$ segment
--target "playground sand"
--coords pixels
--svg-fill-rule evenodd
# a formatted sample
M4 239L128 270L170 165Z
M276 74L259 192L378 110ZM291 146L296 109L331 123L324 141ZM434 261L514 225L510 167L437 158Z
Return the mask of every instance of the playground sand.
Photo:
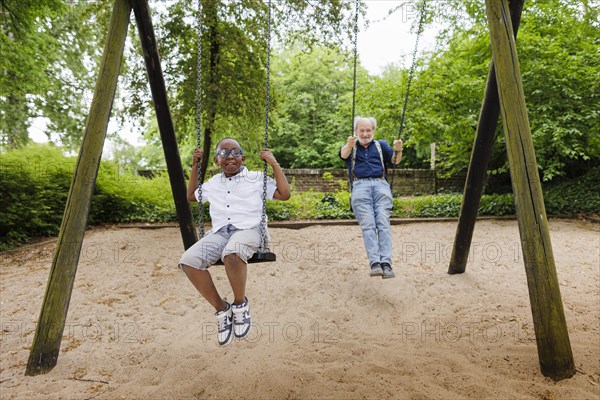
M254 325L249 337L222 348L217 345L214 312L175 266L183 250L179 229L97 228L87 231L75 281L58 363L48 374L31 377L24 376L56 241L27 246L10 253L3 253L0 262L0 318L1 324L0 399L196 399L200 398L277 399L600 399L600 225L578 220L550 220L550 232L577 375L556 383L540 373L517 221L478 221L465 274L447 275L456 222L428 222L393 226L395 279L370 278L359 226L313 226L297 230L271 227L272 249L278 256L277 262L250 265L247 289ZM212 268L215 283L225 298L232 296L222 265Z

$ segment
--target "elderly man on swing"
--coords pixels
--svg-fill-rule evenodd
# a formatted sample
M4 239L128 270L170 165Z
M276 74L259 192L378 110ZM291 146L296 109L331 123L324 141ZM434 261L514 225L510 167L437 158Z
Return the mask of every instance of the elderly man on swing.
M340 158L345 161L348 171L351 184L351 207L361 228L365 248L370 264L370 276L387 279L396 277L392 268L392 242L390 220L390 215L393 203L391 188L387 180L386 164L399 164L402 158L402 139L394 140L393 148L384 140L374 140L377 122L375 118L357 116L354 120L354 135L347 138L347 142L339 151Z

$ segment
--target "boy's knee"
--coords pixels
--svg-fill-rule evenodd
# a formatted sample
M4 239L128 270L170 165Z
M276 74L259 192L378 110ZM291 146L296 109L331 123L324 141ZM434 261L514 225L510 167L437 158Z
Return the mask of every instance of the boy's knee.
M239 263L237 262L242 262L242 258L236 253L229 253L231 254L227 254L224 258L224 261L228 262Z
M201 273L208 273L208 269L202 269L196 268L186 264L181 263L179 265L181 269L188 277L192 274L197 275L195 276L200 276L204 275Z

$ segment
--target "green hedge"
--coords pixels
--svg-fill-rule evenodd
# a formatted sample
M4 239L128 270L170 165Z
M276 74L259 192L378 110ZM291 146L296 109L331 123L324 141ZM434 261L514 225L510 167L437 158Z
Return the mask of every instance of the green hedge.
M36 237L53 236L57 235L60 227L68 194L76 164L76 158L64 156L60 148L47 144L33 144L1 155L0 166L0 250L9 249L20 243L27 242ZM100 167L90 210L89 223L124 222L139 221L160 222L176 220L168 176L159 176L151 180L146 179L111 162L102 161Z
M77 158L64 156L61 150L51 145L34 145L2 154L0 161L0 250L8 249L37 237L54 236L58 234ZM114 163L102 161L100 168L91 205L89 220L90 224L133 222L172 222L177 220L169 182L166 174L147 179ZM287 202L267 201L267 213L269 220L320 219L345 219L354 218L349 206L350 196L347 191L342 190L334 193L320 193L311 191L294 194ZM575 180L560 182L546 188L544 196L548 215L600 214L600 167L590 170L586 175ZM462 195L457 193L394 199L393 217L455 217L459 215ZM513 215L515 211L512 194L482 195L479 215ZM208 207L205 203L203 207L203 221L209 221ZM197 208L193 205L192 212L197 220Z
M600 214L600 166L589 170L585 175L575 180L566 180L550 185L545 191L544 196L547 214L556 215L572 216L582 214Z
M9 248L13 244L25 242L34 237L50 236L58 233L69 188L72 165L67 163L59 150L48 146L37 146L30 149L18 150L2 155L0 166L0 228L1 249Z

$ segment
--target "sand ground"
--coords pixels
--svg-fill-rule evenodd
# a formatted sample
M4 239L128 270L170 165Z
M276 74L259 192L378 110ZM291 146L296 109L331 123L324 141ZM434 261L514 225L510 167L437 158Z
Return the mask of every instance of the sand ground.
M577 372L573 378L554 383L540 372L517 221L477 221L469 263L465 274L447 275L456 222L429 222L393 225L395 279L369 278L359 226L313 226L297 230L271 227L272 249L278 255L278 262L250 265L247 293L252 307L253 329L249 337L222 348L216 344L216 324L210 307L175 266L184 248L177 227L154 229L93 228L86 233L57 367L45 375L26 378L24 374L52 260L55 242L27 246L3 255L0 261L0 320L1 324L0 399L196 399L200 398L281 399L600 399L600 225L578 220L550 220L550 230L559 281ZM224 297L232 297L222 265L213 269L214 280Z

